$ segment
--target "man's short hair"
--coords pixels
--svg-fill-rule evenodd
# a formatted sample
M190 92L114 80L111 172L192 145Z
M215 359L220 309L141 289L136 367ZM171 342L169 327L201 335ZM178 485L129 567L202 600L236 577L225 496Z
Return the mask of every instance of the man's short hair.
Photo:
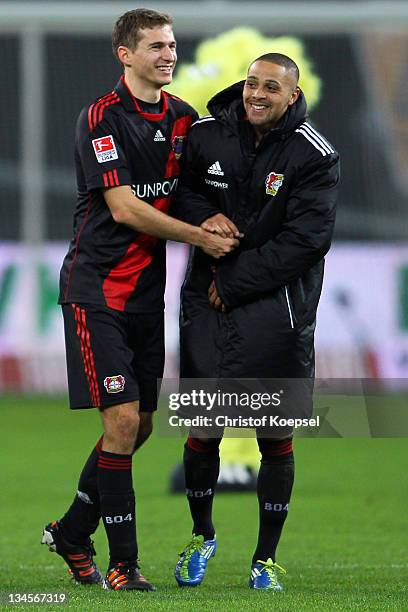
M112 48L114 56L117 58L117 50L119 46L125 46L134 51L142 37L142 30L168 25L172 26L173 20L171 16L165 13L143 8L131 10L123 14L115 23L112 33Z
M283 54L279 53L267 53L257 58L251 62L250 67L254 63L258 61L265 61L279 65L283 67L287 70L290 70L294 72L297 84L299 77L299 69L296 63L289 57Z

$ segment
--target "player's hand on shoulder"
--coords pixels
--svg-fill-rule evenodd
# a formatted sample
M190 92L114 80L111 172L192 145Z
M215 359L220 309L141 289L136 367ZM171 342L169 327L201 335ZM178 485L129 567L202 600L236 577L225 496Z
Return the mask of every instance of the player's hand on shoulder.
M200 227L208 232L215 233L225 238L241 238L244 236L239 231L235 224L227 217L221 213L218 213L208 218L202 223Z

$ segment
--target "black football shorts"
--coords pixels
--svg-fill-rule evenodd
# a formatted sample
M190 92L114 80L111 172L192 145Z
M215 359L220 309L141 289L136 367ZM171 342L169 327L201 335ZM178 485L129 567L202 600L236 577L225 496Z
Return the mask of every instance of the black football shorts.
M156 410L158 397L157 380L162 378L164 366L164 313L126 313L101 306L86 304L66 304L62 306L64 322L70 408L74 409L81 408L104 407L138 400L140 404L140 411L151 412Z

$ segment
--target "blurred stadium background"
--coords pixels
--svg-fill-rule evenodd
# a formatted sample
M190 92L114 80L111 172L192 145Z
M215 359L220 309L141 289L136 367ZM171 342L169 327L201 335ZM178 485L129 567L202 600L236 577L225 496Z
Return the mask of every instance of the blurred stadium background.
M329 255L317 331L317 374L322 377L379 377L401 383L408 374L408 106L408 3L399 1L315 1L255 2L181 1L145 3L149 7L170 12L174 17L179 49L179 66L193 62L198 43L235 27L249 26L270 37L293 35L303 42L305 52L321 82L320 102L314 107L310 118L338 149L342 158L342 179L334 246ZM119 75L119 68L110 52L110 30L117 16L136 5L126 2L22 2L0 2L0 55L2 59L2 86L0 103L0 392L49 393L64 392L66 383L61 315L56 303L59 268L70 237L75 197L73 165L73 140L76 117L83 104L112 88ZM167 376L177 376L177 323L178 293L186 259L185 246L169 244L167 304Z

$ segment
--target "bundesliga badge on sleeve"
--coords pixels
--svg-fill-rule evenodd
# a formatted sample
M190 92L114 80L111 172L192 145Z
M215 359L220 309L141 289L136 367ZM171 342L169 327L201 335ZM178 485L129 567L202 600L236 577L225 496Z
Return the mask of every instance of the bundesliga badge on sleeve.
M118 159L118 155L116 147L112 135L108 135L97 139L92 140L92 143L98 163L102 163L113 160Z

